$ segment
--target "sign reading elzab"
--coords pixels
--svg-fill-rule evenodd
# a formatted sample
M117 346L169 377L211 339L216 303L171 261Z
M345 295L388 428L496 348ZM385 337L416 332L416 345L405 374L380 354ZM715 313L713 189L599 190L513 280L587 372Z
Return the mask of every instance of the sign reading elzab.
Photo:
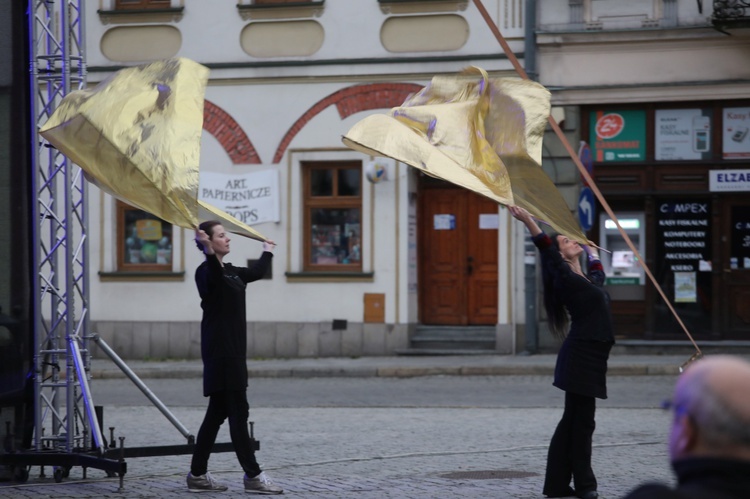
M276 169L239 175L202 172L200 176L199 193L199 199L207 202L223 210L246 224L251 225L267 222L276 222L280 221L279 173Z
M709 182L709 188L710 192L735 192L750 191L750 169L735 169L733 170L714 170L710 171Z

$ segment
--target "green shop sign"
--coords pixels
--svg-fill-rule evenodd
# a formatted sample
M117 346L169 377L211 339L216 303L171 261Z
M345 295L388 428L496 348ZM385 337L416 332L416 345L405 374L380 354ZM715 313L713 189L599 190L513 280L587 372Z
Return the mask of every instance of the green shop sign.
M639 277L635 276L633 277L607 277L605 281L606 285L640 285Z
M590 113L590 142L594 157L596 162L628 162L645 160L646 140L646 114L644 110L627 110L619 111L595 110Z

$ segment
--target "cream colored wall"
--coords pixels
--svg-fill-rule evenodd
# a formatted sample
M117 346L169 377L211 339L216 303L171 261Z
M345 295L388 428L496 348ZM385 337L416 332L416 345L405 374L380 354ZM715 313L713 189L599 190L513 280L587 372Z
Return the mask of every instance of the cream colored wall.
M665 0L642 0L630 2L596 1L584 0L584 23L602 22L600 29L574 29L560 25L570 20L567 0L539 0L540 22L537 38L540 81L553 90L553 103L559 105L581 104L674 101L746 98L750 96L750 86L745 83L750 77L749 51L750 34L745 30L733 31L732 36L719 32L710 25L712 3L704 1L702 14L693 0L677 0L677 26L658 29L640 27L637 23L629 29L621 29L625 19L635 20L648 17L659 22L667 10Z
M304 126L279 164L271 163L277 146L291 125L315 103L340 89L362 82L408 82L426 84L434 73L455 73L471 62L498 74L512 75L510 64L506 60L486 59L441 62L425 60L399 64L396 59L497 54L502 51L472 2L449 2L450 8L425 21L425 13L385 13L375 0L326 0L321 16L275 20L244 20L233 0L185 1L182 18L156 22L110 20L104 25L93 3L86 4L87 54L89 67L115 67L165 56L162 52L142 49L114 55L106 40L129 26L150 33L180 33L179 46L168 50L202 63L226 65L212 71L206 98L226 111L242 126L262 159L262 165L232 165L216 138L204 132L201 162L207 171L240 172L274 169L280 171L282 222L258 225L259 230L279 243L274 263L274 280L254 284L249 287L248 316L260 321L328 321L334 318L362 322L364 293L386 294L386 322L413 323L417 321L417 295L408 292L409 249L407 236L409 192L415 189L415 180L406 167L393 165L394 178L372 187L364 181L365 248L372 248L363 265L376 273L372 282L340 283L289 283L283 273L301 269L300 213L298 169L301 159L369 159L343 148L339 137L366 115L380 110L358 113L342 120L333 106L326 109ZM624 20L654 19L663 13L663 0L618 1L609 11L600 9L609 2L584 1L584 22L602 22L602 31L584 32L560 28L570 22L569 0L538 0L540 25L538 66L541 82L553 89L553 102L559 105L748 97L747 34L736 33L729 38L706 25L711 2L702 2L706 11L699 15L694 0L678 0L678 29L608 29ZM91 311L93 320L126 321L197 321L201 317L192 275L201 258L186 233L181 245L186 275L183 282L104 282L92 273L114 270L114 215L112 198L106 198L100 208L91 208ZM501 324L523 322L523 251L519 229L501 211L500 260L508 268L501 272L499 302ZM484 4L517 53L523 52L523 2L516 0L484 0ZM428 32L456 17L450 43L438 46L391 32L387 25L408 23L411 16ZM237 264L260 253L259 243L235 238L230 259ZM311 27L296 53L286 42L294 21ZM333 59L384 61L376 64L298 64ZM109 73L97 69L88 75L93 84ZM252 34L254 24L270 35ZM294 64L263 66L268 61ZM502 239L505 233L512 233L513 242Z
M310 56L318 52L325 40L325 33L321 24L316 21L308 20L296 20L260 23L250 23L243 28L240 35L240 43L243 49L248 55L259 58L291 57Z
M409 196L415 189L416 178L405 165L390 164L391 178L373 187L363 179L364 271L374 271L373 282L289 282L283 273L302 269L302 257L299 161L306 160L370 159L344 148L339 138L356 122L377 110L357 113L342 120L334 106L313 117L295 136L280 164L272 163L277 146L294 122L317 102L343 88L366 82L400 82L425 84L438 72L456 73L469 64L477 64L497 74L511 72L508 61L498 59L450 62L390 62L400 57L496 55L500 47L472 3L458 1L447 11L438 11L425 22L425 13L403 14L384 12L376 1L326 0L322 16L300 19L243 21L234 0L184 1L185 9L180 19L130 23L115 19L104 25L93 4L86 5L88 67L127 66L165 55L136 44L136 50L115 53L106 40L135 27L134 33L180 33L180 43L175 55L190 58L205 64L228 63L234 67L212 70L206 98L229 114L242 127L262 160L260 165L233 165L217 139L204 131L200 164L205 171L241 173L263 170L280 171L281 222L257 225L258 230L278 243L273 266L273 280L255 283L248 287L248 318L263 322L325 322L335 318L357 323L363 321L363 294L372 292L386 294L386 323L414 323L417 319L417 295L408 291L409 271ZM91 249L91 312L93 321L199 321L201 314L192 274L203 258L193 246L191 231L176 231L175 270L185 270L184 280L176 282L137 282L101 280L96 272L116 270L114 200L93 189L90 203ZM412 17L425 30L456 29L451 42L437 47L402 35L382 42L385 22L400 16ZM522 52L522 1L500 0L483 2L518 52ZM386 62L375 64L256 66L243 67L243 63L379 58ZM235 236L228 260L238 265L260 254L260 243ZM292 22L303 22L309 27L301 53L290 52L290 47L278 45L295 26ZM89 74L90 84L104 79L108 73L99 69ZM246 30L262 24L268 38ZM394 47L413 51L394 52ZM398 19L407 26L410 19ZM439 10L447 4L437 2Z
M88 54L88 66L105 66L125 62L147 62L161 56L159 51L126 52L126 47L113 48L101 43L109 31L151 28L167 26L180 30L181 43L176 55L190 58L199 62L236 63L263 61L273 56L275 60L295 59L309 55L310 49L307 45L296 52L280 33L290 34L293 42L302 24L295 25L290 22L320 25L324 34L322 45L311 55L316 59L361 59L393 57L381 40L385 25L396 20L406 28L396 40L386 40L386 46L398 48L397 56L494 54L498 53L498 44L477 9L465 0L450 2L436 2L428 12L405 13L389 12L376 1L326 0L321 15L284 19L282 10L279 19L244 19L238 10L236 0L189 1L183 3L185 7L178 19L160 18L149 23L139 16L136 23L124 17L101 17L96 8L110 8L106 5L87 4L86 13ZM247 71L221 70L221 76L232 77L242 76L263 77L272 76L351 74L372 75L420 71L455 71L462 62L428 67L396 65L349 65L341 68L329 65L298 68L255 68L249 76ZM484 0L484 4L517 52L523 51L522 0ZM483 60L480 65L490 70L510 68L510 64L500 60ZM317 28L306 29L304 44L317 45L320 41ZM409 40L413 32L427 29L426 40ZM250 35L253 24L267 34ZM104 75L93 73L89 75L90 81L98 81ZM427 43L431 31L438 46ZM119 59L111 59L105 56L117 52ZM413 17L413 30L409 30L408 20ZM246 45L251 41L257 48L257 52Z
M143 60L143 54L148 54L151 60L167 59L176 56L182 45L182 35L179 29L173 26L163 25L155 26L125 26L115 27L104 33L99 46L102 54L111 61L126 62L138 62Z
M671 34L663 34L657 39L650 33L641 33L637 36L630 36L622 33L572 34L568 36L540 36L540 51L539 55L540 79L548 87L661 85L693 82L720 82L750 78L750 67L747 48L750 37L736 36L729 38L709 28L697 28L688 32L676 31ZM665 96L659 95L657 100L662 100Z

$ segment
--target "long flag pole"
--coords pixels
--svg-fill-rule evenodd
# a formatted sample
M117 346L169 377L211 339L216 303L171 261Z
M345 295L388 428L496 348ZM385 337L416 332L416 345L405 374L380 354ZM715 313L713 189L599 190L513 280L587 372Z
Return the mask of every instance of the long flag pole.
M620 233L642 266L646 274L691 342L699 356L703 355L697 344L648 267L635 246L620 224L614 213L581 161L553 116L551 114L548 119L550 125L584 178L608 215L615 223ZM515 70L522 79L530 79L497 26L488 13L481 0L472 0L502 48Z

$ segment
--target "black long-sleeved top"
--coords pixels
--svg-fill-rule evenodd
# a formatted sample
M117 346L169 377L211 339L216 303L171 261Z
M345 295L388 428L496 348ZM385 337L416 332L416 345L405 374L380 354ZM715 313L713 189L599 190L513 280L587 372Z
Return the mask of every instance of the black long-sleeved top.
M600 260L596 259L588 261L588 278L584 277L573 271L569 264L565 262L560 253L552 244L551 238L543 233L532 239L541 252L542 264L554 277L555 292L561 299L570 316L570 329L567 337L582 339L610 342L614 342L611 319L609 297L603 287L606 277Z
M203 385L204 396L223 390L246 390L248 375L246 361L247 335L246 330L246 284L261 279L266 272L273 256L271 252L264 252L253 268L235 267L228 263L221 265L216 255L207 255L206 260L197 269L195 275L196 284L200 295L203 314L201 325L201 353L204 366Z
M541 253L542 264L553 277L554 292L562 301L570 317L570 329L559 351L555 371L554 386L566 391L592 397L607 398L606 389L606 375L609 353L614 342L609 297L603 287L605 276L601 262L597 258L588 262L588 278L579 275L565 262L560 253L553 245L548 235L543 233L531 238Z
M688 458L671 463L677 476L678 483L675 489L663 484L649 484L643 485L630 492L624 499L745 499L750 497L750 462L746 461L712 458Z

